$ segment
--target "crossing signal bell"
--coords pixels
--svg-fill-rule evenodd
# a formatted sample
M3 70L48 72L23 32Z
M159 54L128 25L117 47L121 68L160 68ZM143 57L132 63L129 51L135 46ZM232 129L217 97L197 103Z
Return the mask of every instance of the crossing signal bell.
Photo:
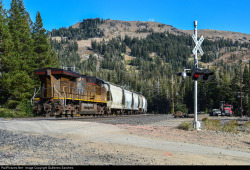
M190 69L186 69L184 68L182 72L180 72L176 73L177 76L181 76L183 81L185 81L185 80L187 76L191 76L191 73L190 72L186 72L186 71L190 71Z

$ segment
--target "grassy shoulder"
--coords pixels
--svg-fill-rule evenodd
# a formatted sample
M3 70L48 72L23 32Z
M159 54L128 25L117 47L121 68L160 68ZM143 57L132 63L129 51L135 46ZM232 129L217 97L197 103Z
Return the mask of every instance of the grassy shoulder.
M6 107L0 107L0 117L6 118L17 117L32 117L34 116L33 112L33 108L32 104L28 101L24 101L26 102L21 102L15 109L11 109Z
M236 120L230 120L226 122L222 122L221 120L208 119L207 117L202 119L203 125L204 123L203 129L215 131L219 131L232 133L236 133L236 134L240 132L241 131L248 133L250 133L250 121L248 121L242 124L243 123L240 123ZM194 130L193 126L193 122L190 122L186 121L184 122L183 122L177 127L178 129L187 130Z

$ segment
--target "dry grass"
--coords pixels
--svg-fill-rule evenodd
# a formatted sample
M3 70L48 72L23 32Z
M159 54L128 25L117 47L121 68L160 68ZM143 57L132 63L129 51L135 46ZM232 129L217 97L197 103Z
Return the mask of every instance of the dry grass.
M229 122L227 123L221 124L221 120L217 120L209 119L206 117L207 118L203 118L202 121L203 121L205 125L205 129L210 130L216 131L220 131L234 133L238 133L238 126L239 124L237 120L229 120Z
M225 132L227 132L238 133L237 128L238 128L238 124L239 124L237 120L231 120L226 124L224 125L222 130Z
M205 127L207 130L220 131L222 130L221 125L221 124L220 120L214 120L206 118L202 119L203 123L204 121Z
M250 121L248 121L244 123L243 126L246 130L247 133L250 134Z
M193 130L193 126L192 122L183 122L176 128L180 129L185 130Z

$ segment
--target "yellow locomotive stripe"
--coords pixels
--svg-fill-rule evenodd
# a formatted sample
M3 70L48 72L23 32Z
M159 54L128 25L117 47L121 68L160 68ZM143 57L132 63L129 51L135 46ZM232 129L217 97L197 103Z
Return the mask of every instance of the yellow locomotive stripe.
M94 102L103 103L107 103L107 101L103 101L91 100L78 99L74 99L74 100L85 101ZM65 99L63 98L51 98L54 99ZM65 98L68 100L72 100L72 98Z
M85 101L92 102L103 103L107 103L107 101L103 101L91 100L78 99L74 99L74 100ZM41 100L41 98L34 98L34 100ZM60 98L54 97L56 98L51 98L54 99L64 99L64 98ZM68 100L72 100L72 98L66 98Z

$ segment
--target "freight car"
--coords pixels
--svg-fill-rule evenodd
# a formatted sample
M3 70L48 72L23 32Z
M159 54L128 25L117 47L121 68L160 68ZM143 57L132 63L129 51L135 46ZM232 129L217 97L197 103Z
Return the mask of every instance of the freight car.
M85 75L81 75L73 71L56 68L43 68L34 71L34 74L39 76L41 83L39 90L40 94L35 97L34 95L34 112L36 115L53 116L65 116L94 115L128 114L138 114L147 112L147 101L145 97L135 92L127 90L121 87L111 83L107 82L98 78Z

